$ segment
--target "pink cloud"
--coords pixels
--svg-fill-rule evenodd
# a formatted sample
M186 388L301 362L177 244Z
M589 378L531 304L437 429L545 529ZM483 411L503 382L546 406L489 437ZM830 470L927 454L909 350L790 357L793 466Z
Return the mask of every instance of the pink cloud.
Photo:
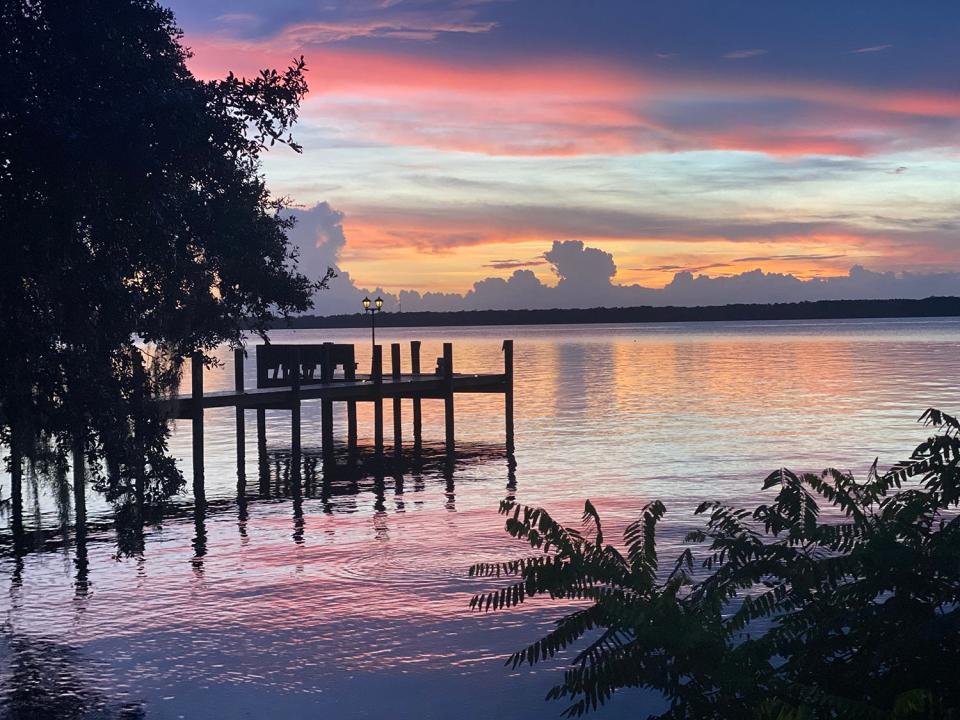
M201 78L221 77L229 70L248 75L263 67L284 67L293 56L306 55L312 92L304 108L305 117L337 126L349 137L365 141L499 155L633 154L652 151L739 150L786 156L817 154L864 156L892 150L957 145L955 129L934 126L930 120L960 121L960 96L904 89L895 91L810 83L737 80L656 74L650 71L575 58L528 59L520 63L441 61L412 55L343 49L326 45L331 28L314 24L292 26L267 40L247 41L221 35L192 38L191 70ZM695 105L719 98L749 107L765 102L790 101L801 107L794 121L764 128L751 121L749 108L736 124L721 123L708 112L698 113ZM659 107L680 101L692 106L691 121L678 124L656 119ZM337 32L379 32L374 26L338 27Z

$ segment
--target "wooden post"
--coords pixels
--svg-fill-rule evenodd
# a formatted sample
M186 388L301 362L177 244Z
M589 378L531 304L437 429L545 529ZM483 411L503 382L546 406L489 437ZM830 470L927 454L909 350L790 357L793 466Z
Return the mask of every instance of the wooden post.
M422 446L422 414L421 399L419 396L415 396L412 401L413 411L413 424L414 450L419 451ZM421 371L420 358L420 351L421 343L418 339L410 342L411 350L411 372L415 375L419 375Z
M299 349L295 352L294 365L291 373L292 393L291 418L291 482L299 489L300 477L301 453L301 399L300 395L301 385L301 358Z
M266 438L265 409L259 407L256 411L257 429L257 441L258 463L259 477L260 487L259 491L262 496L269 496L270 492L270 471L266 448Z
M236 429L236 445L238 482L242 477L245 481L245 460L246 456L245 435L245 420L243 399L239 398L235 413ZM245 390L244 368L245 350L237 347L234 351L234 369L235 391L239 394L243 394Z
M321 399L321 423L323 464L328 467L333 461L333 401L328 399ZM331 383L333 379L333 343L324 343L321 370L321 380L324 384Z
M347 400L348 449L350 454L355 453L357 446L357 404L355 400ZM351 356L344 367L344 376L346 380L356 380L355 358L351 352Z
M204 431L203 424L204 420L203 397L204 393L203 380L203 356L199 353L193 353L191 361L192 401L193 479L193 487L195 498L201 501L205 500L204 475Z
M378 459L382 456L383 448L383 406L382 383L382 347L374 344L371 368L371 378L374 389L374 394L375 452Z
M396 394L393 399L394 454L398 458L402 452L402 417L401 398ZM401 380L401 356L399 343L391 343L391 362L392 378L393 382L399 384Z
M85 463L82 440L78 438L75 438L72 450L74 508L75 510L75 524L78 529L85 525L86 517L85 494Z
M445 409L445 436L446 452L451 455L454 450L454 432L455 428L454 417L453 366L453 348L452 343L443 343L443 382Z
M504 356L504 386L505 408L505 431L506 449L508 454L514 454L514 407L513 384L513 340L504 340L502 348Z

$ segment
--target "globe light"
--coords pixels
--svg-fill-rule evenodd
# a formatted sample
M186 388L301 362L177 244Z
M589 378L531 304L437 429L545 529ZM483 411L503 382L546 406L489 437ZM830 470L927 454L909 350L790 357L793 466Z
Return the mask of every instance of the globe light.
M370 301L369 297L364 297L362 301L361 300L364 310L369 310L371 303L371 299Z
M384 302L382 298L378 296L375 301L376 308L379 310L382 309Z

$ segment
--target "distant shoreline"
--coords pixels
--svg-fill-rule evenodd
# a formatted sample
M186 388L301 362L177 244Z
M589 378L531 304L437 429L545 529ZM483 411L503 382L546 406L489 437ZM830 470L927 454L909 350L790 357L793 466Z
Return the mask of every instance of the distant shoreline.
M414 327L587 324L618 323L708 322L717 321L859 319L945 317L960 317L960 297L932 297L920 300L851 300L685 307L675 306L657 307L649 306L616 308L525 310L486 310L443 312L427 311L378 313L376 322L379 327ZM346 315L320 316L313 315L290 318L289 322L274 323L273 328L322 329L368 327L370 318L362 313Z

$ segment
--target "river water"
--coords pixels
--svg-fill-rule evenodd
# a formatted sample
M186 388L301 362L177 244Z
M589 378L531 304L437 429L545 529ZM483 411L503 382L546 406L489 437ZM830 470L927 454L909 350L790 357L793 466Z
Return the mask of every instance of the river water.
M557 518L574 523L589 497L613 531L633 519L648 500L663 499L669 508L660 546L669 557L678 549L699 501L719 498L751 506L759 501L762 478L780 466L809 471L832 466L864 474L876 456L884 466L904 458L926 433L915 421L927 406L960 411L960 385L956 380L960 320L909 320L405 329L380 331L380 343L402 342L405 364L410 339L422 340L425 367L452 340L457 372L499 372L501 339L515 339L516 451L513 459L505 452L502 395L457 396L457 459L452 467L438 456L443 437L443 402L424 401L424 459L406 461L385 478L308 470L302 501L288 493L289 413L267 412L269 480L259 481L254 413L247 412L247 483L243 502L238 502L234 410L206 411L206 510L198 513L188 492L161 520L132 540L102 499L88 493L88 531L77 541L69 498L51 479L34 479L25 486L26 552L14 553L5 516L0 534L0 697L7 715L31 706L43 717L252 718L475 718L559 715L563 704L546 705L542 697L558 678L562 661L513 672L503 667L503 656L537 638L565 609L542 600L505 613L475 614L466 607L472 593L494 585L466 577L469 564L521 556L524 549L504 534L497 504L506 497L548 508ZM275 332L273 342L357 342L361 373L368 371L369 335L361 330ZM657 706L656 698L630 692L614 699L597 717L635 717ZM320 439L320 403L304 404L302 442L309 464L317 457ZM183 421L171 440L190 486L190 426ZM223 352L224 367L207 374L207 392L232 387L231 354ZM372 443L372 412L360 406L360 445ZM345 438L345 419L339 406L335 416L337 440ZM388 455L391 438L390 401L386 403ZM247 365L247 386L254 386L252 356Z

